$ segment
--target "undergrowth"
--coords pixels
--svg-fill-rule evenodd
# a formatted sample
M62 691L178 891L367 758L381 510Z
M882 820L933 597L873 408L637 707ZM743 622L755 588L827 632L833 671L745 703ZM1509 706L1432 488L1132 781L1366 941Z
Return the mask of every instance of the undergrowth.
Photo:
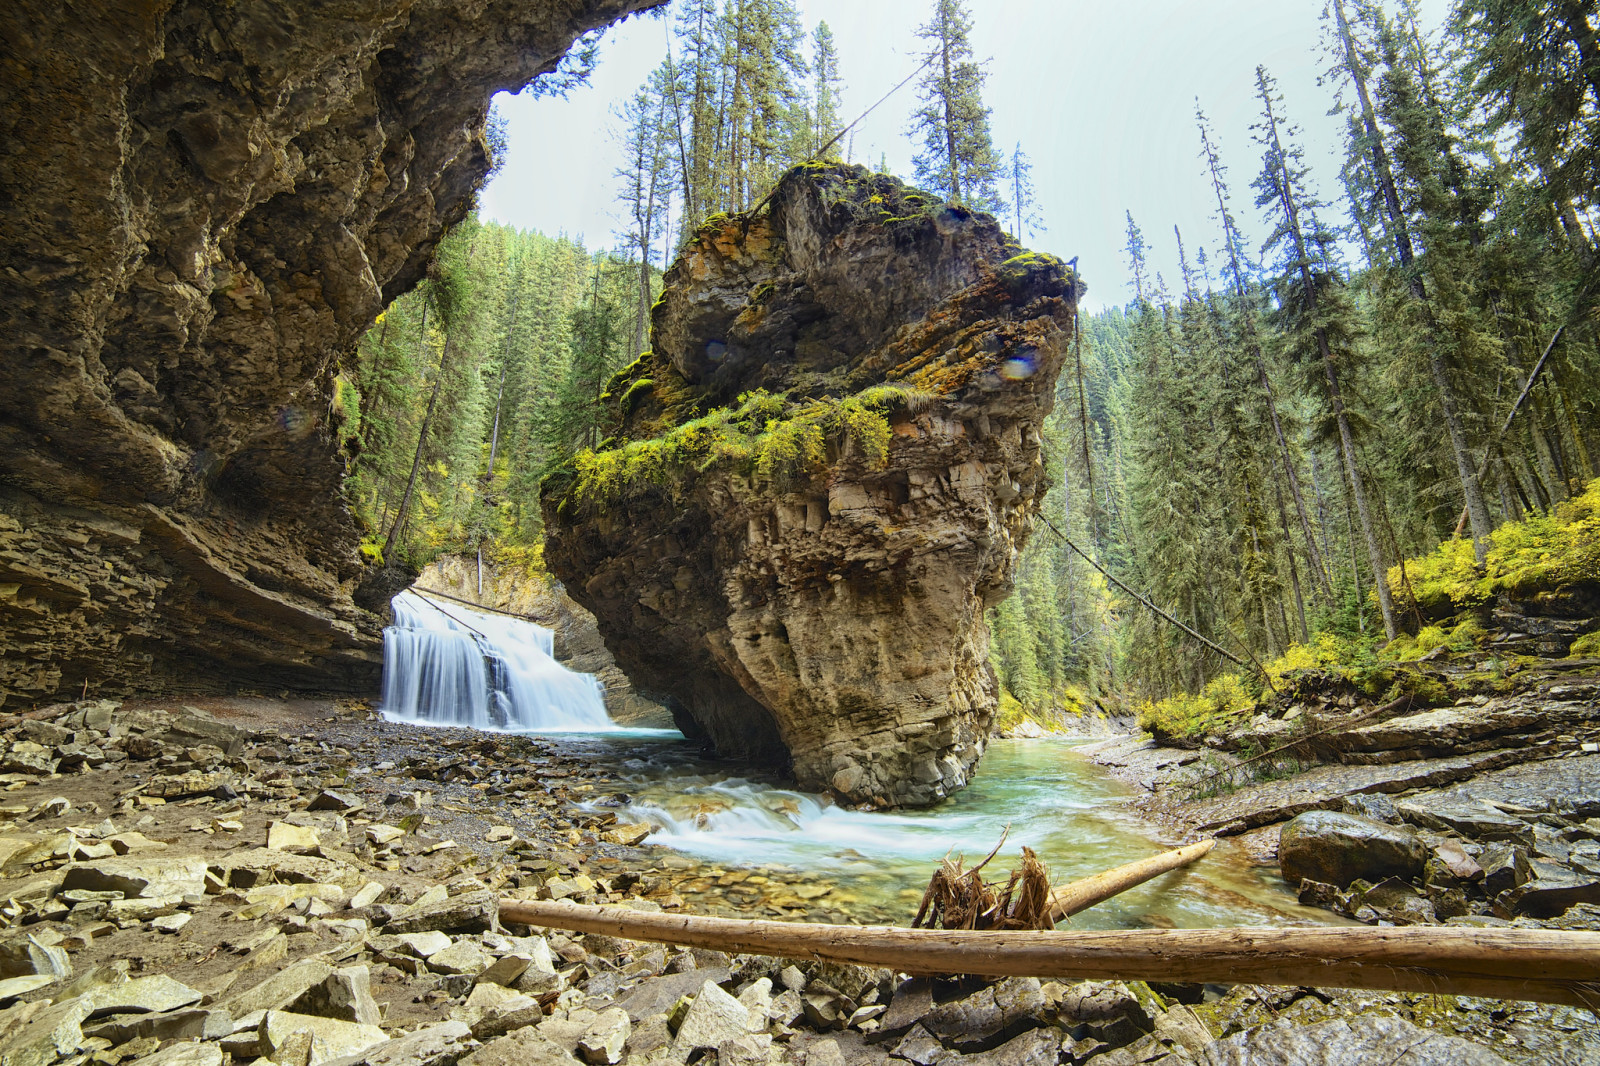
M1490 535L1490 547L1482 570L1476 566L1471 540L1464 538L1449 539L1427 556L1406 561L1404 578L1398 565L1389 571L1389 582L1397 597L1406 597L1406 577L1421 609L1436 617L1482 606L1500 592L1525 593L1583 582L1600 582L1600 478L1590 482L1583 494L1557 505L1548 515L1531 515L1523 521L1505 523Z

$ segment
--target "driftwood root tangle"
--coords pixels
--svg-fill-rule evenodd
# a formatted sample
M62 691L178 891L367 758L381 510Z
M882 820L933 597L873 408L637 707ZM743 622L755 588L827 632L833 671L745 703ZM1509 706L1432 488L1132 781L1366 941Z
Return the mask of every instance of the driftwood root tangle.
M1321 986L1479 996L1600 1008L1600 933L1506 928L1399 927L1077 931L951 931L740 920L643 912L567 902L503 901L499 913L503 922L738 952L879 966L919 975L1029 976L1067 980L1145 980Z

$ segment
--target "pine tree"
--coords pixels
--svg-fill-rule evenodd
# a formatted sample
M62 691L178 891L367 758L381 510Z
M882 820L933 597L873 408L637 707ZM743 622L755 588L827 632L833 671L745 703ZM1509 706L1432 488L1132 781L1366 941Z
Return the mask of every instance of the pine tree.
M1011 157L1009 169L1009 180L1014 229L1012 235L1020 241L1025 241L1046 228L1037 204L1032 179L1032 165L1018 142Z
M930 44L924 59L927 71L919 83L920 107L912 116L909 134L923 141L924 150L913 158L916 182L956 202L979 210L1004 211L1004 202L997 189L1003 166L992 144L989 128L989 108L982 103L981 92L986 75L981 64L974 60L969 36L973 23L961 0L935 0L932 19L918 30L918 38Z
M1477 560L1483 563L1493 525L1478 480L1476 462L1468 443L1460 398L1445 359L1450 340L1445 335L1412 239L1413 224L1403 203L1368 84L1370 71L1347 18L1344 0L1332 0L1331 7L1337 26L1344 72L1356 90L1365 143L1382 208L1381 217L1394 251L1397 270L1417 308L1417 329L1403 336L1425 362L1435 390L1470 521ZM1397 142L1406 148L1413 184L1425 190L1424 218L1446 222L1432 230L1443 241L1449 221L1440 219L1442 186L1432 171L1439 146L1426 125L1416 122L1415 98L1403 67L1390 66L1390 100L1405 99L1390 109L1390 123L1399 118L1407 124Z
M1257 67L1257 90L1263 106L1262 120L1253 126L1264 152L1263 171L1256 181L1258 207L1265 208L1274 227L1265 247L1279 252L1273 282L1279 307L1278 316L1288 349L1301 361L1318 360L1322 366L1323 401L1336 429L1349 492L1359 515L1385 632L1392 639L1398 631L1387 575L1385 557L1367 495L1345 390L1341 384L1342 366L1354 358L1353 320L1343 293L1343 281L1331 264L1335 235L1320 223L1316 213L1320 205L1307 192L1302 150L1291 141L1297 130L1284 126L1278 115L1283 101L1265 67Z
M814 30L811 66L813 82L813 131L811 141L811 154L820 157L825 153L828 160L837 160L840 156L836 145L830 148L842 127L839 107L843 83L839 71L839 62L833 35L826 21L820 21Z

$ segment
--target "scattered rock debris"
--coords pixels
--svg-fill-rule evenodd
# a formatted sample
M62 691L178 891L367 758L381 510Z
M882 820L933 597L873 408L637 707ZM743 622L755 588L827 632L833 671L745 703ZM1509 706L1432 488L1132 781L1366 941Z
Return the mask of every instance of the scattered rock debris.
M1345 1063L1405 1044L1441 1063L1582 1062L1600 1058L1592 1017L1582 1011L1452 997L1096 982L934 980L846 965L739 955L499 924L499 898L566 898L652 910L678 908L847 922L831 887L700 864L649 844L647 830L581 804L610 790L605 768L532 738L410 728L377 721L364 704L211 699L207 704L84 702L0 719L6 762L0 780L0 1062L10 1066L225 1066L231 1062L283 1066L619 1066L624 1063L723 1066L1051 1066L1055 1064L1323 1062L1305 1050L1338 1048ZM1451 877L1499 876L1506 867L1440 851Z

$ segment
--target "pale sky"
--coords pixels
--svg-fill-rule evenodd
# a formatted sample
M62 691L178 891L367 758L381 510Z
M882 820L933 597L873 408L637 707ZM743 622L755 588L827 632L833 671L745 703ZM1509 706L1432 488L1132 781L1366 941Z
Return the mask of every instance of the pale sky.
M1210 251L1219 245L1211 190L1202 170L1193 116L1197 95L1218 135L1233 191L1233 212L1254 242L1266 233L1249 185L1260 170L1260 154L1248 130L1259 114L1253 71L1262 62L1278 80L1290 118L1302 127L1314 185L1325 200L1337 201L1342 118L1328 116L1333 90L1318 83L1329 62L1322 44L1321 0L968 0L976 54L991 59L984 95L996 147L1007 157L1018 140L1032 160L1037 194L1047 230L1023 242L1066 258L1078 255L1091 309L1131 299L1125 255L1125 211L1131 210L1170 289L1180 285L1172 226L1180 225L1191 256L1202 242ZM609 247L619 227L614 171L622 160L611 105L630 95L664 56L673 15L637 17L607 32L592 82L564 99L501 96L498 105L509 121L510 158L482 197L482 217L553 234L581 235L592 248ZM915 68L916 27L927 21L932 0L799 0L807 33L820 18L830 23L840 55L844 120L853 119ZM909 181L915 147L904 134L915 103L915 80L857 125L849 141L852 161L874 164L886 153L890 170ZM1432 31L1447 18L1450 0L1422 0L1424 28Z

